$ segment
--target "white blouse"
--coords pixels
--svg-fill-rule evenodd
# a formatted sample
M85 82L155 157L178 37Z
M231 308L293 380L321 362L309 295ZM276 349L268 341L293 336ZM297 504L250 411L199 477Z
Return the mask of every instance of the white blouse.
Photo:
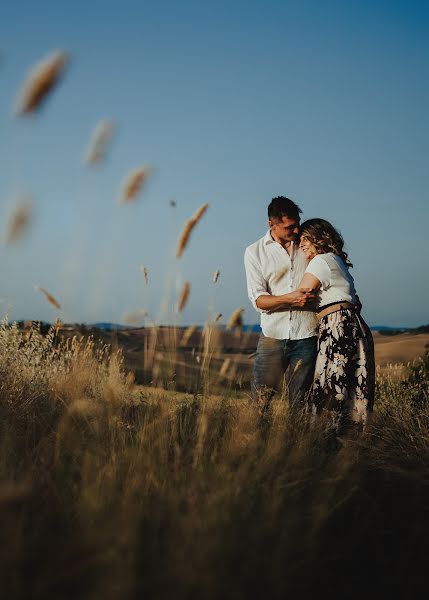
M320 295L320 308L328 304L343 301L347 301L352 303L356 303L356 292L353 278L350 273L348 268L340 257L332 253L328 253L315 256L308 265L305 272L313 275L321 282Z

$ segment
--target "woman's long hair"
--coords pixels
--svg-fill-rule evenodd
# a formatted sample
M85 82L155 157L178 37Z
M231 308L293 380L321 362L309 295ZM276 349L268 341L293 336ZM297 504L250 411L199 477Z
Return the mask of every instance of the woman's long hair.
M305 221L300 228L300 235L310 241L315 247L318 254L328 253L330 252L340 257L344 262L346 266L351 267L353 266L348 258L348 254L344 250L344 241L340 232L335 229L331 223L323 219L316 218Z

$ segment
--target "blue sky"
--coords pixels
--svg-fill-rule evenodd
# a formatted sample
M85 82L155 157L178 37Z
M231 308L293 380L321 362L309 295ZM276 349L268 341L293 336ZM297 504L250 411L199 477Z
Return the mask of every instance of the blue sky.
M16 2L3 6L0 42L0 211L3 223L15 199L22 193L32 194L36 219L25 240L19 245L0 248L1 310L13 318L54 319L57 315L67 321L120 321L125 313L144 307L157 322L171 320L182 281L191 281L191 297L178 323L204 322L209 312L228 315L238 306L246 307L245 322L259 320L246 296L243 249L266 232L266 207L273 195L289 195L303 208L303 218L325 217L342 231L354 266L353 272L368 323L413 326L428 322L429 283L427 278L429 101L429 11L427 3L384 1L183 2L161 1L75 2ZM56 47L66 49L73 58L64 79L34 119L12 117L14 99L29 68ZM112 118L119 127L105 164L94 171L83 166L81 158L94 125L102 117ZM119 207L116 200L124 174L143 163L157 168L136 204ZM194 232L182 260L174 260L175 244L185 221L206 200L211 206ZM46 288L63 304L61 314L49 305L33 285ZM149 269L149 284L145 286L139 267L142 263ZM211 283L214 270L222 272L217 285Z

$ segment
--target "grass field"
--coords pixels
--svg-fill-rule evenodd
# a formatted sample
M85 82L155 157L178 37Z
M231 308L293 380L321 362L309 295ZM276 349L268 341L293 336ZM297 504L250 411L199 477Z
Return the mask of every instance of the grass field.
M188 337L185 328L160 327L156 328L140 328L116 331L109 331L92 328L84 328L70 327L60 333L66 339L75 336L94 336L113 348L122 350L125 369L134 372L137 384L149 384L179 391L198 391L203 381L208 378L211 393L218 393L223 389L232 387L237 390L245 390L249 388L254 355L260 333L245 333L237 331L226 331L212 325L210 329L196 330ZM429 334L424 333L418 334L404 333L389 337L373 331L375 346L376 365L383 370L388 367L390 376L403 377L407 365L422 356L429 341Z
M405 381L389 377L389 368L378 378L376 411L364 435L343 440L336 452L332 451L322 419L311 427L305 415L291 416L283 399L275 401L269 421L262 421L246 393L224 386L222 393L215 393L206 385L195 395L137 385L123 367L121 355L90 341L57 342L52 331L46 338L34 331L28 335L4 324L0 332L1 449L0 460L0 537L2 598L226 598L387 597L414 598L426 588L426 559L428 550L429 462L428 357L409 369Z

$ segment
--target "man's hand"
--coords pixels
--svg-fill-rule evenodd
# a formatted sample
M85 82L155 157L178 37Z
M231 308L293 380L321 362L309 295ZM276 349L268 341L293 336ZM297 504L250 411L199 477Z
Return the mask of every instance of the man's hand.
M302 308L315 309L317 301L317 294L310 288L300 288L288 294L287 293L288 301L288 305L292 308Z

